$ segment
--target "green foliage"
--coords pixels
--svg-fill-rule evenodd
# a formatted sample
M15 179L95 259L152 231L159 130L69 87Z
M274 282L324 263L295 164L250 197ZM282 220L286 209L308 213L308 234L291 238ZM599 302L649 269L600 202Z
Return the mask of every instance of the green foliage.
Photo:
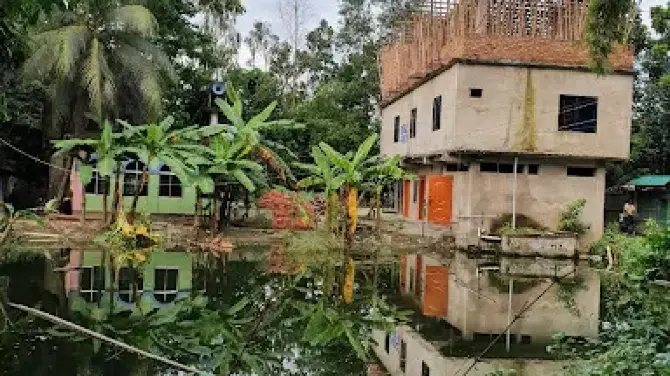
M583 277L577 274L574 278L568 279L564 279L556 283L558 287L557 294L558 300L562 302L567 310L575 316L580 317L580 312L575 301L575 295L578 291L587 289L587 286Z
M593 0L589 2L586 30L587 28L587 41L589 46L591 59L594 67L597 71L602 72L611 69L607 60L615 45L626 43L632 13L637 9L635 2L631 0Z
M583 235L590 229L590 225L583 222L581 218L586 203L586 199L577 199L568 205L565 211L561 213L559 224L557 230L561 231L574 233L578 235Z

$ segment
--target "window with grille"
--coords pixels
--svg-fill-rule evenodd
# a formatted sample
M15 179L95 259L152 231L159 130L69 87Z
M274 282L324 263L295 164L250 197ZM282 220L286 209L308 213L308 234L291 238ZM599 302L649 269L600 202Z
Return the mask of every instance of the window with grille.
M80 270L80 296L84 298L84 300L90 303L99 302L105 287L105 278L103 270L100 266L94 266L90 267L82 267Z
M102 177L97 169L93 171L91 181L85 186L85 192L89 194L104 195L109 193L109 187L110 183L108 177Z
M178 291L178 269L174 268L156 268L154 272L154 291L153 293L157 301L161 303L168 303L172 302L176 299Z
M410 117L410 123L409 136L410 138L414 138L416 137L416 133L417 113L417 109L415 108L411 110Z
M142 162L136 161L131 161L126 167L124 172L123 181L123 196L134 196L136 191L141 184L144 165ZM148 181L146 181L140 192L139 196L148 196Z
M182 197L182 188L181 183L177 176L170 171L169 167L164 165L160 170L159 181L159 196L164 197Z
M399 142L400 134L400 117L398 116L397 115L394 119L394 143L398 143Z
M133 291L133 283L136 283L137 295L140 296L143 290L143 276L137 269L128 267L122 267L119 271L119 292L118 290L119 297L123 302L131 303L135 302L135 295Z
M433 105L433 112L432 110L433 120L432 118L433 128L432 126L433 131L439 130L441 128L442 108L442 96L438 96L434 98Z
M567 176L576 177L593 177L597 174L597 170L596 168L586 167L573 167L569 166L566 170Z
M558 127L559 131L567 131L585 133L596 133L597 129L598 98L594 97L561 95L559 104Z

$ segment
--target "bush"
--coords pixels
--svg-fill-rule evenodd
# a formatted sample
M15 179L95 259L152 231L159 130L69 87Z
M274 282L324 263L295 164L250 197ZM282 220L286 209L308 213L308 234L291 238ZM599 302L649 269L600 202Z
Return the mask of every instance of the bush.
M591 227L580 219L587 201L584 199L577 199L568 205L565 211L561 215L558 227L558 231L569 232L579 235L585 234Z

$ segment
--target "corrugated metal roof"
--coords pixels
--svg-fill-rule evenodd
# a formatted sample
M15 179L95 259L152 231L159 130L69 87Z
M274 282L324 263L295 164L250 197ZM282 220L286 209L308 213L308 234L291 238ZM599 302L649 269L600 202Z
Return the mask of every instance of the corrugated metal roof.
M670 182L670 175L650 175L646 176L642 176L634 179L630 181L627 185L632 186L660 187L668 185Z

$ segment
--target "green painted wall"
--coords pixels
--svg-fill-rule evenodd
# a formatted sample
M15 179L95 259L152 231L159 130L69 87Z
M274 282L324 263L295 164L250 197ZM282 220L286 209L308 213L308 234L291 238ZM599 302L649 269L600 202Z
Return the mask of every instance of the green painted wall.
M144 197L140 197L138 203L138 212L148 212L154 214L174 214L193 215L195 210L196 194L195 187L182 185L182 197L159 197L159 187L160 175L149 175L148 188L148 195ZM103 212L103 195L99 195L86 193L86 210L89 212ZM127 210L131 207L133 197L124 196L124 206ZM108 205L110 210L113 202L113 191L108 194ZM115 184L115 177L110 177L110 191L112 191ZM123 173L121 176L121 188L123 181Z
M183 252L166 252L158 251L152 253L148 261L144 266L143 276L144 278L144 286L143 291L148 292L153 291L155 283L154 276L154 269L157 267L169 267L179 269L178 278L178 291L187 291L192 289L192 260L190 254ZM101 259L101 252L89 251L83 253L81 266L99 266ZM109 284L111 280L110 271L106 270L106 288L112 288Z

